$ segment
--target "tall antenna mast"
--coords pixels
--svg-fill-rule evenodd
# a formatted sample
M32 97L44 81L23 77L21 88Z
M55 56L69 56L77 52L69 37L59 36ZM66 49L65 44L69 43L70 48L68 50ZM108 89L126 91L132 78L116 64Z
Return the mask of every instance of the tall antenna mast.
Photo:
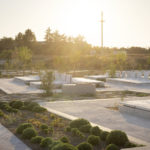
M103 12L101 12L101 22L100 20L101 24L101 47L103 47L103 22L104 24L103 16Z

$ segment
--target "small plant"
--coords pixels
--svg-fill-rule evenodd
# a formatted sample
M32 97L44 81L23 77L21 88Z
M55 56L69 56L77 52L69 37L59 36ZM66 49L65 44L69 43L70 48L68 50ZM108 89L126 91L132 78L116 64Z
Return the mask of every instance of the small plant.
M93 148L91 144L86 142L82 142L84 143L79 143L81 144L77 145L78 150L93 150Z
M89 124L82 126L79 128L80 131L86 133L90 133L91 125Z
M35 144L40 144L43 138L44 140L44 137L40 136L34 136L36 137L32 137L31 142Z
M30 127L30 128L34 126L30 123L22 123L24 124L21 124L17 127L16 132L16 133L21 134L22 134L23 130Z
M39 106L34 106L36 107L33 107L32 111L34 112L41 113L47 111L47 109L43 107Z
M65 132L70 132L71 131L71 127L69 126L68 125L65 129Z
M52 138L48 137L47 137L43 139L42 140L40 144L41 147L48 147L51 143L52 145L53 141Z
M106 148L106 150L119 150L118 146L117 146L114 144L109 144Z
M36 126L38 129L41 125L41 122L39 120L35 119L29 119L28 122L31 123L32 123L32 125Z
M128 142L125 143L124 147L127 148L137 147L138 145L134 143L132 143L128 141Z
M101 139L101 140L106 141L107 135L108 137L109 132L105 131L101 131L101 137L100 135Z
M60 143L56 145L51 149L54 150L76 150L78 149L74 146L70 144L66 143Z
M89 143L95 146L95 145L99 145L100 143L100 137L99 136L91 135L89 137L88 135L87 142Z
M53 143L49 145L49 150L53 150L51 149L62 142L60 141L54 141Z
M41 124L40 128L41 130L48 129L48 125L44 124Z
M69 139L66 137L64 136L60 138L60 141L64 143L70 143Z
M36 136L37 134L36 130L35 129L30 127L31 128L27 128L23 130L22 137L25 139L31 139L31 138Z
M4 115L4 113L1 109L0 111L0 117L3 117Z
M78 131L80 130L76 128L72 128L71 131L71 132L73 136L77 136L82 138L86 138L85 137L82 132Z
M90 131L91 134L96 136L100 136L101 135L101 131L99 127L97 126L93 127L92 127Z
M10 106L16 109L19 109L23 107L24 105L25 104L21 101L12 101L8 104L10 104Z
M109 135L108 135L106 140L107 144L114 144L118 146L124 146L126 142L128 142L129 141L127 136L126 133L123 132L119 130L113 130L115 131L111 131Z
M55 114L52 114L51 112L50 117L51 119L55 119L56 118Z
M24 108L27 110L33 111L32 110L35 106L39 106L39 104L35 102L34 102L26 101L28 102L24 102Z
M70 126L72 128L78 128L78 129L85 125L89 125L90 124L89 121L88 121L84 119L78 119L71 121Z

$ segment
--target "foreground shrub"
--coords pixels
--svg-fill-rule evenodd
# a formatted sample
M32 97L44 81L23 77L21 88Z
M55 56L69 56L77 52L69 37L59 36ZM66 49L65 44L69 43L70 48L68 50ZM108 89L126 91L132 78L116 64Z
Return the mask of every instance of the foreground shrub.
M64 136L65 137L61 137L60 140L61 142L66 143L70 143L70 142L68 138Z
M113 130L115 131L111 131L109 135L108 135L106 140L107 144L114 144L118 146L122 146L122 148L125 144L125 143L129 141L127 136L126 133L123 132L118 130Z
M66 143L60 143L58 144L51 149L53 150L77 150L77 148L70 144Z
M54 141L53 143L49 145L49 150L53 150L51 149L62 142L60 141Z
M93 127L92 127L90 131L91 134L96 136L100 136L101 135L101 131L99 127L97 126Z
M93 150L92 145L90 143L84 142L82 143L81 143L78 145L77 146L78 150Z
M28 102L24 102L24 108L27 110L33 111L32 110L35 106L39 106L39 104L35 102L31 102L27 101Z
M124 147L127 148L137 147L138 145L134 143L132 143L128 141L128 142L125 143Z
M33 128L27 128L23 130L22 137L25 139L31 139L31 138L36 136L37 134L36 130Z
M85 137L82 132L78 131L80 130L76 128L72 128L71 131L71 132L73 136L77 136L82 138L86 138Z
M30 123L25 123L21 124L17 127L16 132L16 133L21 134L22 134L23 130L30 127L32 127L34 126Z
M114 144L109 144L106 148L106 150L119 150L118 146L117 146Z
M108 137L109 132L105 131L101 131L101 137L100 135L101 139L101 140L106 141L107 135Z
M81 126L79 129L80 131L86 133L90 133L91 125L89 124L88 124Z
M16 109L19 109L23 107L24 103L21 101L12 101L8 104L10 104L10 106Z
M0 111L0 117L3 117L4 115L4 113L1 109Z
M41 130L48 129L48 125L44 124L41 124L40 128Z
M52 145L53 141L52 138L48 137L47 137L43 139L42 140L40 144L41 147L48 147L51 143Z
M8 102L1 101L0 104L0 109L5 109L6 106L9 106Z
M68 125L65 129L65 132L70 132L71 131L71 127L69 126Z
M78 119L71 121L70 126L72 128L78 128L78 129L83 126L91 123L88 123L90 122L84 119Z
M47 111L47 109L43 107L39 106L34 106L36 107L33 107L32 111L34 112L41 113Z
M99 145L100 143L100 137L99 136L91 135L89 137L88 135L87 142L89 143L95 146L95 145Z
M42 140L43 139L45 139L41 136L34 136L36 137L32 137L31 142L36 144L40 144Z

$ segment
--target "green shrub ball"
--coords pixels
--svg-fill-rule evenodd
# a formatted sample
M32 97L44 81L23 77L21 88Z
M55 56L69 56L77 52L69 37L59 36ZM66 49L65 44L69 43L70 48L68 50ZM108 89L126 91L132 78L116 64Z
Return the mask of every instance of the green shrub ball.
M126 133L123 132L119 130L113 130L115 131L111 131L109 135L108 135L106 140L107 144L115 144L115 145L123 147L126 143L127 142L129 141L127 136Z
M96 136L100 136L101 134L101 129L97 126L93 127L92 127L90 131L91 134Z
M52 145L53 141L52 138L48 137L47 137L43 139L42 140L40 144L41 147L48 147L51 143Z
M48 110L43 107L39 106L34 106L36 107L33 107L32 111L34 112L41 113L46 111Z
M119 150L118 146L117 146L114 144L109 144L106 148L106 150Z
M70 144L66 143L60 143L58 144L51 149L54 150L76 150L78 149L74 146Z
M61 137L60 140L61 142L66 143L70 143L70 142L68 138L64 136L65 137Z
M93 150L93 148L91 144L86 142L82 142L84 143L79 143L81 144L77 145L78 150Z
M91 135L89 137L88 135L87 142L89 143L95 146L95 145L99 145L101 140L100 141L100 137L99 136Z
M34 136L36 137L32 137L31 142L35 144L40 144L42 140L43 139L45 139L41 136Z
M32 127L34 126L30 123L23 123L19 125L16 130L16 133L21 134L22 134L23 130L30 127Z
M105 131L101 131L101 137L100 135L101 139L101 140L106 141L107 137L109 134L109 132Z
M21 101L12 101L11 103L10 101L10 106L16 109L19 109L23 107L24 105L25 104Z
M31 138L36 136L37 134L36 130L33 128L27 128L23 130L22 138L23 137L25 139L31 139Z

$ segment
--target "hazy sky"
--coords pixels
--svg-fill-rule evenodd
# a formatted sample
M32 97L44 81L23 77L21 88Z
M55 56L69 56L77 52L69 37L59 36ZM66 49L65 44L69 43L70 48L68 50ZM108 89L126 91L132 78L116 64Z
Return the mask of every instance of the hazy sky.
M105 19L104 28L104 46L117 47L126 47L135 46L150 47L150 0L0 0L0 39L4 36L9 36L13 37L19 32L24 32L28 28L32 29L32 31L36 33L37 40L44 40L45 31L49 26L53 31L57 29L60 33L64 33L70 36L76 36L80 34L84 36L87 41L93 45L101 45L101 28L100 23L101 11L105 12L104 13L104 21Z

